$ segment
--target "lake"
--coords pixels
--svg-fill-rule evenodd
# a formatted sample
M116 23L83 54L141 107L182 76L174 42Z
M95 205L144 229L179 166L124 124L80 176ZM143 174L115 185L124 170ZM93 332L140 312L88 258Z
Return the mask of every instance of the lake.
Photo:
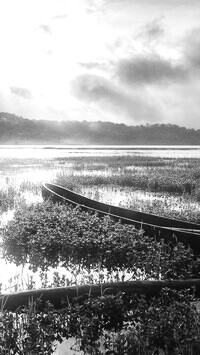
M78 182L77 187L87 196L109 203L137 209L146 208L151 212L162 211L162 207L166 206L167 213L171 211L172 215L183 213L191 218L195 216L200 216L200 207L199 202L191 200L190 196L177 194L173 195L162 191L144 191L140 188L134 189L125 184L120 186L114 183L124 177L131 177L136 175L142 179L143 174L149 175L153 173L165 176L167 170L176 171L177 181L186 170L188 166L191 171L190 163L197 172L200 161L200 146L102 146L39 146L0 146L0 170L1 192L1 225L5 225L9 220L13 218L14 212L22 203L28 204L42 201L41 188L42 183L46 182L63 181L69 179L70 185L76 178ZM7 263L1 257L0 262L0 282L2 286L2 291L13 292L18 284L18 289L26 289L32 279L36 280L35 287L41 287L41 279L38 273L35 274L29 270L28 265L24 267L17 267L13 264ZM55 354L64 354L68 345L62 344ZM48 278L51 282L54 269L48 271ZM64 268L56 269L61 275L66 273ZM89 181L89 189L87 184L80 187L80 183ZM96 185L99 178L103 179ZM111 179L111 184L106 183ZM7 198L9 203L5 204Z
M123 172L130 174L142 173L146 168L148 175L150 172L149 167L143 166L139 166L138 163L144 159L150 159L154 162L162 161L172 164L172 162L180 160L181 164L187 164L194 160L196 165L200 159L200 146L80 146L76 145L72 146L45 145L17 146L12 145L8 146L0 145L0 163L1 199L1 205L5 203L6 198L13 194L13 198L9 205L5 207L5 211L1 209L1 224L4 224L13 217L14 210L22 199L25 203L42 202L41 189L42 183L55 181L58 176L69 176L73 179L79 178L90 181L89 179L94 177L99 178L109 179L113 177L119 178ZM83 186L81 192L92 198L95 198L108 203L139 209L142 204L147 206L151 212L155 212L156 207L159 211L162 205L173 205L173 215L177 211L185 209L188 214L199 215L200 211L199 203L186 199L184 200L178 196L173 196L156 192L137 190L130 190L129 186L119 187L115 187L102 183L90 188ZM11 265L6 265L3 259L0 264L3 271L0 275L0 282L4 284L9 283L12 291L10 279L23 274L20 278L22 279L26 273L26 278L30 277L28 270L22 270ZM158 167L164 174L168 165ZM137 165L134 164L134 159L137 159ZM6 191L7 195L2 193Z

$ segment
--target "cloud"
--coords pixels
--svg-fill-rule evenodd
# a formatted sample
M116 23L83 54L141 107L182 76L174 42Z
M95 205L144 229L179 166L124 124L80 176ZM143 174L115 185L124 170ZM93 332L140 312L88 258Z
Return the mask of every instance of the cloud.
M31 91L25 88L24 88L13 86L10 87L10 92L13 94L18 95L16 96L23 97L25 99L30 100L32 99L32 95Z
M98 103L104 110L109 109L112 113L119 114L125 114L125 117L130 119L134 122L143 121L147 120L153 122L157 120L160 115L159 111L152 103L148 96L146 97L141 95L141 93L133 92L130 93L125 91L124 89L115 85L110 81L100 76L88 74L89 75L82 75L76 78L72 84L73 93L80 99L85 100L92 103Z
M94 70L107 72L107 73L112 71L113 69L113 65L115 64L112 60L108 60L108 59L104 61L99 61L84 62L80 62L79 65L83 68L89 71Z
M151 0L150 3L150 5L165 6L178 6L182 7L184 5L188 5L188 0L168 0L167 2L163 2L163 4L162 5L160 0ZM149 4L149 0L141 0L132 2L134 1L132 0L124 0L123 2L120 0L101 0L101 2L106 4L111 3L111 4L116 3L121 4L123 7L123 3L127 3L125 4L131 3L129 4L136 3L143 4L141 5ZM197 4L199 4L199 0L190 0L189 6ZM93 0L87 0L91 2ZM99 0L95 0L97 1Z
M112 100L110 101L115 101L119 99L119 95L118 90L114 87L115 86L106 79L102 77L95 75L85 74L87 75L82 75L76 78L76 79L73 83L73 87L74 91L79 97L88 99L92 101L96 101L103 100L107 101Z
M79 65L85 68L91 70L89 69L94 69L98 68L96 69L102 68L103 64L104 66L106 65L98 62L87 62L85 63L79 63Z
M139 56L129 59L124 59L119 62L117 72L118 77L124 82L128 84L153 84L162 83L175 82L186 79L187 75L187 69L182 65L173 64L171 61L164 59L157 55L151 55L149 56Z
M38 27L47 34L52 35L51 27L48 25L42 24Z
M144 26L142 28L140 32L139 30L139 34L140 40L142 36L144 36L146 40L151 41L157 40L164 36L165 33L162 21L165 18L163 17L159 18L157 18L149 22Z
M61 15L56 15L52 17L52 20L63 20L67 18L68 17L67 14L59 14Z
M197 29L194 29L188 33L186 38L185 39L184 49L183 51L186 59L191 68L200 68L200 28L195 28Z

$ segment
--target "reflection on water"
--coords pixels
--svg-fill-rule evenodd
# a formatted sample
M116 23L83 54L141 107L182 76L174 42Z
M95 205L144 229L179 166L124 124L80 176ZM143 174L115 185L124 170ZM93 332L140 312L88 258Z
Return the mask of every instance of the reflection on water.
M1 249L0 252L0 276L1 292L11 292L16 291L16 284L21 289L27 289L31 278L34 276L30 271L27 264L25 267L20 266L18 267L13 263L9 263L4 260L1 255ZM20 198L20 203L22 203L23 198L25 203L29 204L31 203L42 202L42 195L36 195L30 192L23 192ZM14 209L9 209L9 210L1 214L0 227L4 227L13 218L14 214ZM18 203L16 198L15 205L19 204ZM1 236L0 241L1 243Z
M83 175L85 179L90 176L110 176L114 170L102 165L100 171L98 163L93 162L92 167L86 164L82 167L74 169L74 162L69 161L71 158L94 157L131 157L135 156L139 157L172 158L200 158L200 146L196 147L164 147L135 147L105 146L100 148L96 146L91 147L65 146L0 146L0 171L1 189L10 186L17 190L20 190L20 194L16 196L14 206L16 206L23 200L27 203L42 201L41 186L38 192L36 188L45 181L53 181L58 174L72 173L75 175ZM148 207L149 212L161 211L161 207L165 206L169 214L169 205L171 206L173 217L175 211L179 212L182 209L187 209L189 213L200 215L200 206L190 201L182 200L178 197L169 196L170 202L165 195L139 191L134 191L130 193L130 189L117 189L108 187L98 186L98 188L82 188L82 193L90 197L110 204L122 206L135 209L140 209L142 200L143 208ZM64 268L50 269L46 275L39 273L41 272L34 273L29 270L29 265L16 267L16 265L11 263L7 263L0 257L0 283L2 283L1 291L12 292L21 289L26 289L30 287L38 288L46 282L45 286L51 286L55 282L54 277L56 271L64 281L62 282L81 283L80 275L75 275L71 273ZM75 353L69 349L75 342L74 338L58 346L55 355L67 354L71 355ZM4 225L13 218L14 210L9 210L1 216L0 226ZM127 168L130 172L147 169L148 168L129 165ZM98 282L98 273L93 272L93 281ZM115 172L116 175L121 172L119 167ZM132 275L126 274L127 279ZM89 276L84 274L85 279Z
M118 272L108 273L106 269L100 273L99 270L95 270L91 269L90 271L82 269L80 273L79 268L66 270L66 267L59 266L56 268L49 268L47 272L43 272L39 269L37 272L33 272L29 269L29 265L28 263L22 266L17 266L13 263L8 262L3 259L2 252L0 249L0 289L2 293L7 293L30 289L31 288L56 287L57 277L56 275L59 275L59 287L62 282L62 286L75 285L79 285L87 283L111 282L115 279L116 275L119 280L126 280L131 278L132 274L119 270ZM5 227L14 216L14 209L1 214L0 227ZM42 202L42 196L35 195L26 191L23 196L27 203L38 202ZM143 277L143 273L139 276ZM1 243L1 236L0 241Z
M95 146L90 147L68 146L0 146L0 171L1 189L5 189L11 187L17 192L14 197L14 207L18 206L23 200L25 203L38 202L42 202L41 189L42 182L53 182L58 175L82 176L86 180L90 177L100 177L119 176L124 170L134 174L135 170L143 172L148 170L148 166L135 166L131 164L131 157L137 157L138 164L140 161L140 157L153 157L161 159L166 158L186 157L189 158L200 158L200 146L196 147L159 147L113 146L105 146L101 147ZM199 216L200 210L200 204L179 197L163 194L140 191L132 191L128 188L117 188L99 185L98 187L81 187L81 193L87 196L109 204L122 206L124 207L141 210L152 213L165 213L165 208L168 215L171 209L172 217L180 212L185 211L187 215ZM118 164L110 166L105 159L98 160L99 157L128 157L126 166L121 166ZM16 271L16 266L3 264L3 260L1 260L1 270L4 270L6 275L15 275L15 271L19 274L22 270ZM0 225L9 220L13 215L13 211L10 210L2 216ZM75 160L80 157L83 158L88 157L93 159L84 161L81 159ZM0 280L3 278L0 273Z

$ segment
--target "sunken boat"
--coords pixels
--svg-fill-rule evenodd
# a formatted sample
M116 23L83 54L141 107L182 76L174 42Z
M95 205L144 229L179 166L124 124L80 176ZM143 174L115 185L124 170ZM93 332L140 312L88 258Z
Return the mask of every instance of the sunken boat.
M100 216L104 216L109 215L113 220L132 225L137 229L143 230L146 235L157 238L156 240L163 240L170 243L181 242L185 245L192 248L195 254L200 254L200 225L195 223L165 217L157 215L111 205L88 198L73 191L55 184L45 183L42 187L42 195L45 200L50 199L54 202L66 203L75 206L80 206L83 211L87 211L91 213L96 213Z

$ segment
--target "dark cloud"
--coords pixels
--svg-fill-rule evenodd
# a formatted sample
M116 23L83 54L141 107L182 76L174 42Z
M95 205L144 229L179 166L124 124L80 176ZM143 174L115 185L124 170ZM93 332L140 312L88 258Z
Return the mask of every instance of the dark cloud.
M150 40L155 40L163 36L164 34L164 30L162 22L162 18L158 19L155 19L149 23L146 24L142 29L142 31L149 41Z
M185 40L184 50L184 54L187 61L190 67L195 68L200 68L200 28L195 28L197 29L192 30L187 36Z
M85 74L80 76L76 78L72 84L72 86L73 90L78 97L88 99L92 101L106 100L107 101L111 99L111 101L118 99L118 93L117 91L111 83L106 79L102 77L95 75L89 74Z
M10 89L11 93L16 95L20 97L22 97L26 99L31 100L32 98L32 96L31 91L25 88L17 87L15 86L11 86Z
M52 35L51 28L49 25L42 24L38 27L47 34Z
M167 60L163 59L156 55L147 57L141 56L135 57L131 59L125 59L120 61L118 65L117 72L118 77L124 82L131 84L145 84L164 83L183 80L187 77L187 71L183 65L176 65L171 62Z
M114 85L112 82L102 77L94 75L83 75L76 78L76 79L72 84L73 93L79 98L85 100L89 102L95 102L99 104L104 109L108 108L109 109L116 114L117 113L125 113L125 116L137 121L147 120L152 122L158 118L159 114L158 110L152 105L152 102L149 102L148 98L142 97L141 92L139 95L136 93L128 93L124 91L124 89Z

